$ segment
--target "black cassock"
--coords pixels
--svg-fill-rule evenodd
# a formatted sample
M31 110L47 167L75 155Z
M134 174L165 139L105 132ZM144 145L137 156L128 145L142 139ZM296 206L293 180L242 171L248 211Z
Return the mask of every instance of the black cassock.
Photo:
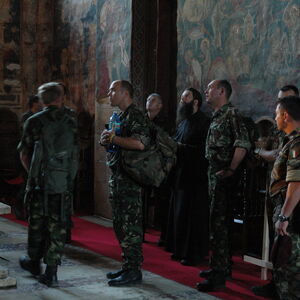
M207 170L208 164L205 158L205 145L207 133L209 126L209 119L203 112L199 111L187 119L180 122L175 133L174 139L181 144L178 149L178 161L172 175L172 191L167 231L166 250L172 252L175 259L185 259L194 264L200 262L208 253L208 218L209 214L208 205L208 193Z

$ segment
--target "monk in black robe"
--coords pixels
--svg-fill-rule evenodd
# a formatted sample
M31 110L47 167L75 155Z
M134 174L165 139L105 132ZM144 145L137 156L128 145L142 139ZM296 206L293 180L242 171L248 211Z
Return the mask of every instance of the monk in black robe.
M195 265L202 261L208 253L208 218L209 214L207 172L207 162L205 158L205 145L207 133L209 126L209 119L200 109L202 102L202 98L200 92L192 88L184 90L178 109L177 124L178 124L174 138L179 143L178 154L178 161L173 174L171 203L168 221L166 250L172 252L172 259L179 260L184 265Z

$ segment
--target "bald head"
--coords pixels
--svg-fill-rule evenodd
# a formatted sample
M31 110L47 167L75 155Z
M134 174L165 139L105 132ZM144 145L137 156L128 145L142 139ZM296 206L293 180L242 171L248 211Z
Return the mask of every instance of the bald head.
M148 116L151 120L157 116L161 110L163 106L162 99L160 95L156 93L153 93L148 96L146 104L146 109Z

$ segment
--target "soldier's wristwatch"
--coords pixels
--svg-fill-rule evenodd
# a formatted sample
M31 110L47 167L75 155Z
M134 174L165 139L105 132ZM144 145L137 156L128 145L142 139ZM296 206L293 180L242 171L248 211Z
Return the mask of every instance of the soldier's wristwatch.
M287 217L283 215L280 214L278 217L278 220L283 223L284 222L289 221L289 217Z

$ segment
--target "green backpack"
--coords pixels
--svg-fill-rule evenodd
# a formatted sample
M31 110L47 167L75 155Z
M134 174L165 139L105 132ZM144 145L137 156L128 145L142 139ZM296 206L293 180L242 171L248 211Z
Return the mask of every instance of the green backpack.
M164 181L171 170L176 163L177 157L177 143L162 129L149 121L148 124L150 126L152 134L152 142L149 148L142 151L122 149L121 152L122 162L122 166L126 173L138 183L143 186L150 186L159 187L163 181Z
M61 117L53 119L51 115L51 111L47 114L42 112L39 117L42 124L41 134L41 138L35 142L34 151L31 162L29 174L29 178L34 182L35 188L40 188L48 194L53 194L64 193L72 190L72 185L78 169L78 148L76 138L76 127L77 129L75 118L69 113L67 108L64 108L65 112Z

